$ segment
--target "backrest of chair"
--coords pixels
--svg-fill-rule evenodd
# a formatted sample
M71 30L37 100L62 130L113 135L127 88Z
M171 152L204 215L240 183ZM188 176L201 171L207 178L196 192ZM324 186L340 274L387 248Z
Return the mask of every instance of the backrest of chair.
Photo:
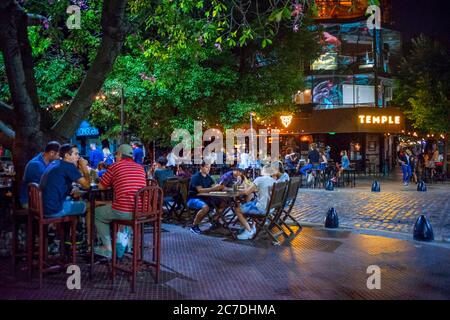
M147 186L158 186L158 184L157 180L153 179L147 179Z
M273 210L278 210L283 208L286 191L288 182L279 182L273 184L271 195L267 209L267 213L269 213Z
M191 178L184 178L179 180L180 188L180 193L182 197L183 202L187 202L188 195L189 191L189 187Z
M300 186L301 182L301 177L294 177L290 180L286 194L285 201L284 209L286 209L286 204L290 205L289 206L286 210L291 211L293 206L294 206Z
M175 197L173 196L177 196L180 192L180 183L178 178L176 177L172 177L165 180L163 187L162 185L163 192L165 197L170 196Z
M147 186L137 191L135 198L135 203L134 208L133 219L157 218L162 216L163 208L163 190L156 186Z
M37 183L29 183L28 186L28 194L29 198L28 203L28 207L29 213L42 219L44 215L42 195L42 191Z
M289 182L288 188L285 201L289 201L294 200L297 196L301 181L301 177L292 177Z

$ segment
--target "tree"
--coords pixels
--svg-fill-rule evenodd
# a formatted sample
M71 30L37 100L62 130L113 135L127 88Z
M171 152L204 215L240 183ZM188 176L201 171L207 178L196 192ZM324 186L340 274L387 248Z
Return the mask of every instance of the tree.
M446 150L448 146L448 139L450 132L450 53L448 49L439 43L422 35L417 38L412 40L412 47L409 53L402 61L397 79L397 88L396 101L403 109L407 117L411 120L414 127L426 133L446 134ZM448 153L445 151L444 159Z
M46 141L53 139L68 141L82 120L88 116L95 97L101 89L116 60L120 56L125 41L136 42L136 33L140 35L139 39L145 39L144 56L150 59L162 61L167 57L174 54L182 55L184 49L194 42L202 42L215 49L244 47L249 40L259 41L263 47L267 46L278 32L282 21L286 20L297 28L304 16L306 1L300 1L303 6L297 2L293 9L291 1L276 1L261 5L252 1L236 0L205 2L201 0L156 0L152 1L128 0L88 1L84 0L70 1L81 5L88 23L86 28L79 30L67 30L65 23L67 16L65 12L68 1L27 1L5 0L0 3L0 47L9 90L0 87L0 94L5 93L8 97L0 103L0 143L14 149L14 164L20 181L27 161L42 148ZM67 87L50 93L38 89L36 81L36 62L43 63L40 67L58 71L65 64L71 71L54 80L66 80ZM55 113L55 120L40 102L50 103L58 95L71 98L68 106ZM61 64L45 59L38 61L38 56L54 54ZM50 44L35 34L48 27L43 33L54 41ZM33 30L31 26L39 26L39 30ZM82 81L74 81L81 76Z

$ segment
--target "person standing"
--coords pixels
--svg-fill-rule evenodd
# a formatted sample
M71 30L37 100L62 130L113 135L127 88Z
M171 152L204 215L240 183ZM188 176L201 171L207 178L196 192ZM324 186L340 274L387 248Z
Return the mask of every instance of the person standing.
M398 155L398 161L401 166L403 175L403 184L404 186L408 186L410 177L411 177L411 170L409 157L405 149L404 149L400 151Z
M90 147L91 150L89 158L89 163L91 168L97 168L99 162L103 161L104 160L104 156L102 151L98 150L96 144L91 142Z
M109 148L105 147L104 149L103 147L103 157L104 155L103 161L105 166L107 167L113 164L114 162L114 157L111 152Z
M132 145L133 151L133 160L138 164L143 164L143 151L140 147L138 143L133 143L133 147Z
M44 172L50 163L55 160L59 159L59 154L60 144L55 141L51 141L45 146L44 152L40 153L28 162L25 168L24 175L20 190L20 202L23 207L27 207L28 203L28 183L40 183L41 178Z

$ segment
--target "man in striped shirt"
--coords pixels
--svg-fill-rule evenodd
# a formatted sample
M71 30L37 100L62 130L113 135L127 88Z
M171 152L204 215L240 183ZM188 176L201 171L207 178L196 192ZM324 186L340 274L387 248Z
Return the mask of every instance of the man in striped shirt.
M99 189L113 188L114 196L112 204L108 204L103 206L97 207L95 211L95 223L97 230L98 237L104 245L95 249L96 253L109 258L112 253L112 248L110 230L110 224L112 220L119 219L131 220L134 207L134 198L137 191L146 186L146 175L142 166L133 161L133 150L131 146L123 143L118 149L116 153L116 162L107 169L99 183Z

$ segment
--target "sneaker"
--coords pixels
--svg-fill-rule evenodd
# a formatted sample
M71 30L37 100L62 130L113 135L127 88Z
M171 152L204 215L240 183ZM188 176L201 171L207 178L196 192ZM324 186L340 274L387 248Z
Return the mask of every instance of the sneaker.
M242 240L249 240L253 238L255 234L256 231L253 227L251 231L246 230L246 229L241 233L237 236L237 239Z
M191 232L195 234L200 235L202 232L200 228L196 225L194 227L193 225L190 229Z

